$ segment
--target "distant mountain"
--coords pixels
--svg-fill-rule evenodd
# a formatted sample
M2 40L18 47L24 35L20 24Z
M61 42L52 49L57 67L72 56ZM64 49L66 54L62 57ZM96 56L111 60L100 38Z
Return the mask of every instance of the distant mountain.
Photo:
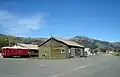
M111 42L103 41L95 39L89 38L90 37L81 36L77 36L70 39L70 40L74 41L86 47L88 47L92 49L100 48L104 49L105 48L116 49L120 49L120 42ZM8 35L0 34L0 47L8 45L8 43L3 44L5 43L3 42L8 42L13 45L13 44L18 43L33 44L38 45L42 43L43 42L49 38L31 38L19 37ZM8 40L3 40L6 39Z
M71 40L83 45L86 47L88 47L92 49L99 48L103 49L107 48L114 49L120 49L120 42L111 42L103 41L95 39L88 38L88 37L81 36L77 36L72 38L71 39Z

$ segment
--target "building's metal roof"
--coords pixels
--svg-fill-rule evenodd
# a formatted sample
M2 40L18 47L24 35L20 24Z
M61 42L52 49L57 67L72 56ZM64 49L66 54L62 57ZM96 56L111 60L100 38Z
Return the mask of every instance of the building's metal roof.
M63 43L69 46L70 46L83 47L85 47L77 43L67 39L64 39L55 37L51 37L51 38L39 45L40 46L47 42L51 39L53 39Z
M57 38L55 37L53 38L59 41L63 42L68 45L71 46L83 47L85 47L77 43L67 39Z
M38 45L28 44L18 43L16 44L22 47L24 47L30 49L38 50Z

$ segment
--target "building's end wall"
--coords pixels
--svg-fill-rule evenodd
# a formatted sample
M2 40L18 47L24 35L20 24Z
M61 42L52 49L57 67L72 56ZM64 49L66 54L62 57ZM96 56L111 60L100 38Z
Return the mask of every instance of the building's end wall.
M48 54L48 58L69 58L68 50L68 46L62 43L52 39L51 40L47 42L41 46L39 48L39 57L42 58L43 58L43 55L46 51ZM55 50L53 49L61 49L59 50L64 49L65 51L65 53L62 53L58 56L51 56L54 52L51 53L51 51ZM61 51L60 50L60 52L61 52Z

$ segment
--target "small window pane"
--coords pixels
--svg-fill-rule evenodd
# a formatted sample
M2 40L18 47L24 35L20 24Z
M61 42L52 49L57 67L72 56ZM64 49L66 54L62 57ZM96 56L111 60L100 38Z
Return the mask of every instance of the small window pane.
M65 50L63 49L61 49L61 53L65 53Z

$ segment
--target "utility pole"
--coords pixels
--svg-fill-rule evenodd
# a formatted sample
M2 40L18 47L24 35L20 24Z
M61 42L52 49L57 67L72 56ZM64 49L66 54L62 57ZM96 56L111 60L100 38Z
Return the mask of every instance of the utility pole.
M50 41L50 45L51 55L51 59L52 57L52 33L50 39L51 39Z
M50 44L51 50L51 59L52 57L52 36L51 38Z
M10 42L10 40L8 40L9 42L9 47L11 45Z
M52 34L51 33L50 38L52 38Z
M10 39L8 37L8 41L10 47Z

